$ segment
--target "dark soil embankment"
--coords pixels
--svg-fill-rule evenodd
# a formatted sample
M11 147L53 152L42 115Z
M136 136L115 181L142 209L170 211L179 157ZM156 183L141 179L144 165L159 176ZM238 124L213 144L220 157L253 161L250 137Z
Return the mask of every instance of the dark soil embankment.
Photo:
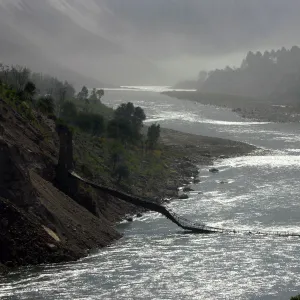
M198 92L187 92L173 91L171 92L164 92L163 94L179 99L198 102L205 105L211 105L221 107L228 108L235 112L239 115L244 118L265 122L300 122L300 106L296 103L286 102L284 98L282 102L278 101L274 102L270 100L263 100L252 98L232 95L212 94L205 94Z
M88 250L108 245L121 236L113 227L128 214L133 214L137 212L137 208L120 200L96 191L85 185L57 176L59 152L59 138L53 121L37 114L33 120L29 121L21 116L4 101L0 100L0 270L4 265L11 267L32 264L58 262L77 259L87 254ZM149 173L139 172L133 174L130 182L117 188L131 190L135 195L150 197L156 196L160 199L164 197L176 197L178 193L177 187L197 174L197 168L194 164L211 164L214 158L224 155L228 156L245 154L252 151L254 147L241 143L213 138L190 135L163 129L161 148L156 154L159 158L154 165L158 170ZM85 156L85 152L101 155L102 144L99 149L77 137L75 144L77 155ZM96 163L92 160L95 169L91 168L91 179L116 184L114 180L108 177L108 173L101 179L101 174ZM145 159L139 169L144 170L144 164L152 166L150 160ZM79 160L80 170L84 160ZM109 164L102 167L109 170ZM96 139L95 143L100 144Z
M0 100L0 127L1 131L0 138L0 221L1 226L0 243L0 264L14 266L47 262L55 262L78 259L87 253L88 249L106 246L114 240L119 238L120 234L114 229L113 222L121 216L123 212L130 209L118 200L99 194L93 197L85 191L85 199L98 205L99 209L103 208L105 217L98 218L59 190L54 186L59 144L52 120L42 120L38 123L31 123L24 119L4 101Z

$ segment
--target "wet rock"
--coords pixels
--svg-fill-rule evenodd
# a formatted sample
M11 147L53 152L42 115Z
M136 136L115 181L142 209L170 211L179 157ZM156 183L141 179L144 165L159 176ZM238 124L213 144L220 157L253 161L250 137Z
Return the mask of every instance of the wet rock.
M192 168L195 166L189 161L183 161L185 162L181 162L179 165L179 167L184 168L182 169L188 168Z
M178 193L178 190L174 191L164 191L164 197L171 198L176 197Z
M190 184L190 180L185 179L181 182L183 182L183 184Z
M187 194L183 194L179 196L179 199L185 200L183 199L189 199L189 196Z
M125 220L128 222L133 222L133 218L131 217L129 217Z
M47 243L47 247L48 247L50 251L55 252L57 250L57 246L54 244Z
M209 172L213 173L217 173L220 171L216 168L212 168L208 170L210 171Z
M201 180L199 179L194 179L193 182L193 184L197 184L201 182Z
M168 186L167 185L166 190L171 191L177 191L178 190L177 186L173 185L169 185L171 186Z
M14 263L11 261L7 261L5 264L6 267L10 268L14 267Z
M183 192L188 192L195 191L190 187L184 187L183 190Z
M142 213L137 213L136 217L139 218L143 217L142 216Z

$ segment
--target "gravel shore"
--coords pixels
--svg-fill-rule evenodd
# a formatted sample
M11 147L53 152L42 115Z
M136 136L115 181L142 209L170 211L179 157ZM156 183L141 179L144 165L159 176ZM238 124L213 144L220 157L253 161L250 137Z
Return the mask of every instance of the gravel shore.
M269 100L263 101L257 99L247 98L235 96L230 97L229 95L206 95L199 92L181 92L173 91L171 92L165 92L164 94L178 99L187 100L198 102L205 105L211 105L220 107L224 107L230 109L235 112L239 115L244 118L265 122L283 122L287 123L294 122L300 122L300 106L282 101L282 103L274 103Z

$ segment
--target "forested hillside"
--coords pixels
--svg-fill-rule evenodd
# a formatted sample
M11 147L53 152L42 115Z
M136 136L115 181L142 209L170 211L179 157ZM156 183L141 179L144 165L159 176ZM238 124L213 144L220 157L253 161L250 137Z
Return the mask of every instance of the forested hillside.
M289 49L283 48L279 50L266 51L263 53L259 51L255 53L250 51L242 62L239 68L228 67L207 72L204 71L200 72L198 80L194 82L194 87L203 93L235 95L250 97L259 99L263 101L272 100L270 101L291 102L299 101L300 95L300 49L297 45Z

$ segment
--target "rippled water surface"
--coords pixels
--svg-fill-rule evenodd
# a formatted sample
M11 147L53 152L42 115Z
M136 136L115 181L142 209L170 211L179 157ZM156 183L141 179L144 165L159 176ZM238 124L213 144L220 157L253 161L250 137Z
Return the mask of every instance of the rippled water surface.
M300 291L300 238L285 238L270 236L211 234L207 235L187 234L158 214L149 213L130 224L121 224L119 230L124 231L124 237L110 248L96 252L92 255L75 263L26 268L0 279L0 299L214 299L288 299ZM113 106L129 101L144 108L149 118L148 122L159 121L162 126L191 133L228 138L243 141L272 150L268 156L258 155L221 160L214 163L221 172L216 175L210 174L206 168L200 169L201 183L192 187L198 192L192 193L189 200L175 201L169 204L172 209L189 219L230 228L300 232L300 190L299 186L300 170L300 137L298 124L277 124L246 121L227 110L169 98L153 92L129 91L106 91L105 101Z

